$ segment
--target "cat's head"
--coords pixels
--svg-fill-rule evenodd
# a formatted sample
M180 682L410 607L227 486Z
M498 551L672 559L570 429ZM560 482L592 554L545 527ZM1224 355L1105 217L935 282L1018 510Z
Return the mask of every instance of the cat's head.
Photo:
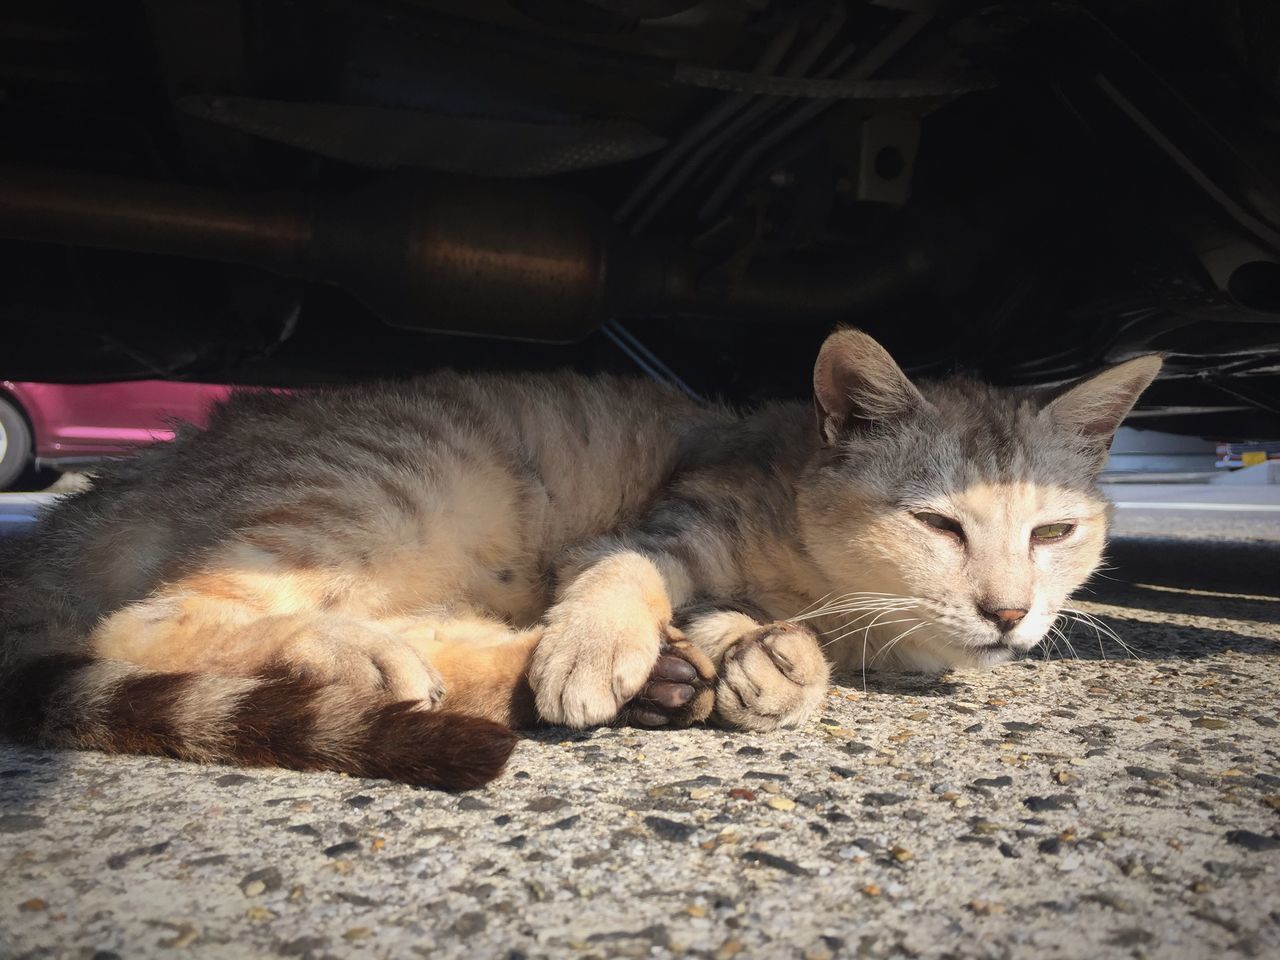
M822 449L799 485L799 523L802 540L841 616L824 619L848 634L829 648L842 666L870 665L929 670L995 664L1038 645L1048 634L1066 599L1096 570L1102 555L1111 509L1096 484L1115 431L1162 365L1158 356L1134 358L1053 393L1000 389L964 377L913 384L884 349L865 333L844 329L827 338L815 366L815 406Z

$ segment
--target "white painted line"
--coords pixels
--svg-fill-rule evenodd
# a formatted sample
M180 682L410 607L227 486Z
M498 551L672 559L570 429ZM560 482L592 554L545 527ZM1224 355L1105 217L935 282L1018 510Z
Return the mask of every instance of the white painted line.
M1115 501L1114 506L1121 509L1138 509L1239 512L1280 512L1280 504L1241 504L1190 502L1156 502L1134 501Z

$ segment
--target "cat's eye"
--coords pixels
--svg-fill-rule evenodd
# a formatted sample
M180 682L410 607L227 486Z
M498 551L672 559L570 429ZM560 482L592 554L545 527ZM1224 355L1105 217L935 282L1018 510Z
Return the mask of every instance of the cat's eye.
M1061 540L1070 535L1075 530L1075 524L1069 523L1053 523L1040 526L1033 529L1031 534L1033 541L1041 542Z
M963 527L958 521L940 514L929 512L917 512L912 515L921 523L936 530L953 536L962 541L964 540L964 534Z

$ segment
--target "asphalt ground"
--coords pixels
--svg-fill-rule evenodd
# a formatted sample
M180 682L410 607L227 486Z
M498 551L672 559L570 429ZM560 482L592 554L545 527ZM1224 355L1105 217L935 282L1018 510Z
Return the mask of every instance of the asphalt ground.
M547 730L525 737L504 776L484 790L452 795L336 775L191 766L166 760L40 751L0 744L0 957L715 957L1271 957L1280 951L1280 512L1121 506L1108 566L1080 601L1133 650L1076 623L1067 645L995 670L931 678L883 675L845 678L831 690L820 718L802 728L763 735L704 729L672 732ZM1151 504L1160 498L1125 485L1123 502Z

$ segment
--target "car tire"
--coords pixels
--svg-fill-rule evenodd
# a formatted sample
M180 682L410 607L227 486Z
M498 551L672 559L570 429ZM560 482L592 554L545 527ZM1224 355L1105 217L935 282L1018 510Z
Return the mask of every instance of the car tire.
M32 452L32 440L30 430L24 417L17 407L5 398L0 397L0 490L6 490L23 475L30 463Z

